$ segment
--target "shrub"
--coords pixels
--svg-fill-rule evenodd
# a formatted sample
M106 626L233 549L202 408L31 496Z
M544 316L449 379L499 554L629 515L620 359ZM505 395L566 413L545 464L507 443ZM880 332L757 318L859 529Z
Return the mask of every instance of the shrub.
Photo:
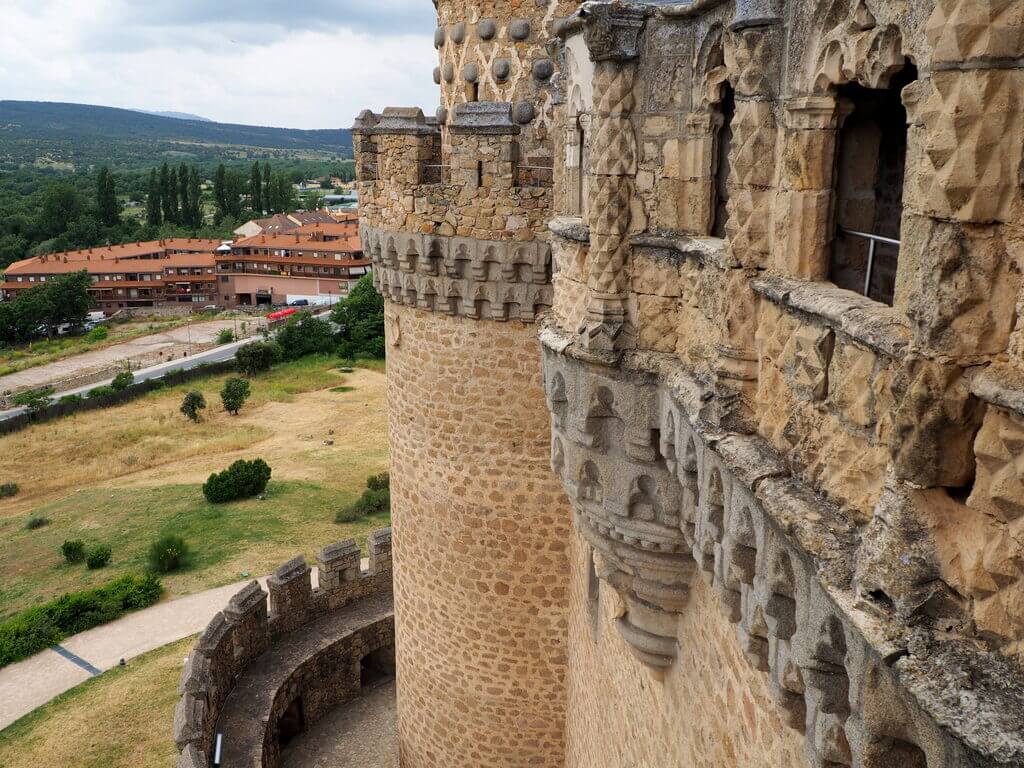
M336 304L331 310L331 319L340 329L338 336L340 342L338 350L341 356L350 359L362 356L377 358L384 358L384 305L383 298L373 286L373 279L371 275L366 275L359 280L347 296Z
M264 342L253 342L240 347L236 352L236 363L240 372L250 377L270 369L273 365L281 360L283 355L280 345L275 342L262 341Z
M199 422L199 412L207 407L205 399L201 392L194 390L187 392L180 407L180 412L185 415L194 422Z
M335 521L340 523L351 522L373 515L390 513L390 501L389 478L388 473L381 473L367 478L367 488L356 501L339 511L336 516Z
M126 370L118 373L114 378L110 386L115 391L119 392L125 390L134 383L134 376L131 372Z
M7 498L15 496L19 492L20 488L18 484L14 482L7 482L0 485L0 498Z
M236 461L227 469L219 473L212 473L203 487L203 494L210 503L221 503L254 496L264 491L271 476L271 469L263 459L256 459L251 461L241 460Z
M148 379L150 391L159 390L165 388L168 384L161 378Z
M81 394L69 394L61 397L58 402L63 405L70 405L81 402L85 399Z
M91 570L102 568L107 566L111 559L112 553L111 548L107 545L97 545L88 550L86 558L86 565Z
M330 323L314 316L308 312L304 312L297 315L283 328L277 334L276 339L282 350L284 358L288 360L295 360L310 354L325 354L331 352L335 345L334 333Z
M70 564L75 564L83 562L86 557L85 545L83 540L66 540L61 546L61 552L66 562Z
M105 326L97 326L89 331L86 335L86 341L90 343L106 340L109 335L109 329Z
M13 397L11 401L13 405L26 407L30 414L34 415L52 403L53 387L44 387L44 388L22 392Z
M52 522L48 518L41 516L30 516L26 522L25 527L28 530L36 530L45 526Z
M151 544L148 557L151 569L159 573L168 573L178 570L186 564L189 554L189 548L185 541L179 536L170 534L162 536Z
M110 385L102 385L93 388L87 392L86 397L92 399L104 397L114 394L116 390Z
M225 383L220 395L225 410L236 415L249 397L251 392L250 384L246 379L236 378L230 378Z
M159 579L152 575L138 576L128 574L101 587L81 592L66 594L54 601L30 608L0 623L0 667L28 657L57 643L64 638L118 618L126 612L150 606L157 602L163 590Z
M227 344L234 341L234 334L232 330L227 328L224 328L219 331L216 338L217 344Z

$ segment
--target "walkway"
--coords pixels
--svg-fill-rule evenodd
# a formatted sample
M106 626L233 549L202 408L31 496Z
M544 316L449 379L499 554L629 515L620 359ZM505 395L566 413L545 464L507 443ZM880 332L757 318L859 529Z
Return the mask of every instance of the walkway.
M395 680L376 687L354 700L341 705L294 740L283 752L282 768L397 768L399 762L395 697Z
M246 580L166 602L127 615L118 620L65 639L61 644L22 661L0 669L0 730L61 694L93 676L118 665L121 659L129 660L142 654L202 631L216 613L224 608L234 594L250 581ZM318 586L318 570L312 567L312 585ZM369 559L362 558L361 568L368 569ZM266 576L259 579L259 583L266 590Z

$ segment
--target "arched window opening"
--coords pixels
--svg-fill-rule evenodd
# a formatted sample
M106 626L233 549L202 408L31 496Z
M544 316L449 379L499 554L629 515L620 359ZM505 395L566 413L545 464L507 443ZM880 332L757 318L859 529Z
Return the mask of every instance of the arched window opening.
M735 112L735 99L732 87L727 82L722 84L722 97L716 109L720 122L717 130L715 143L712 193L713 197L713 221L711 231L712 236L724 238L726 234L726 225L728 217L727 208L729 197L728 183L730 174L730 165L729 158L733 136L732 123Z
M909 64L885 89L871 89L855 84L843 85L838 92L840 107L845 116L839 132L836 161L836 197L835 230L828 276L837 286L858 292L872 299L889 305L893 304L902 212L902 198L907 148L907 114L900 97L900 91L917 77L916 68Z

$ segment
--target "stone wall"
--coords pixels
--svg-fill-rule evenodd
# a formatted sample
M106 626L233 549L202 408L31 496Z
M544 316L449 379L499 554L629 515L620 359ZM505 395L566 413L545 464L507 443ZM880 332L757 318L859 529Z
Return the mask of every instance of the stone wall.
M515 321L504 323L447 315L388 302L386 306L389 430L395 546L395 586L400 750L403 767L432 768L455 766L561 766L563 759L566 574L565 545L570 518L564 496L548 465L549 435L534 326Z
M180 700L175 713L173 735L179 753L178 768L205 768L212 764L212 751L225 702L246 670L277 645L288 642L321 619L347 611L369 598L388 597L392 589L391 529L379 529L369 539L370 569L362 571L360 549L352 539L325 547L317 557L319 588L312 588L310 569L299 556L280 567L267 581L269 595L255 581L243 588L201 633L182 671ZM285 683L274 691L273 705L255 733L247 733L244 742L233 747L256 757L256 765L275 766L277 755L273 734L279 716L300 691L308 702L307 723L315 720L353 690L344 674L330 674L339 668L338 662L367 647L375 648L385 641L394 642L390 621L362 627L323 647L313 639L317 654L297 660Z

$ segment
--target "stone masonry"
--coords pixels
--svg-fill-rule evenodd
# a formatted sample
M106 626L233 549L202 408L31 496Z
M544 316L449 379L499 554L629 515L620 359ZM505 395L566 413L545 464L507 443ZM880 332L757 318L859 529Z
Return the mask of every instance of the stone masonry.
M362 232L386 306L395 516L395 601L401 762L405 767L444 766L955 768L1024 765L1024 330L1018 317L1024 267L1024 4L1021 0L695 0L686 3L437 1L440 105L435 117L399 107L360 115L354 128Z

